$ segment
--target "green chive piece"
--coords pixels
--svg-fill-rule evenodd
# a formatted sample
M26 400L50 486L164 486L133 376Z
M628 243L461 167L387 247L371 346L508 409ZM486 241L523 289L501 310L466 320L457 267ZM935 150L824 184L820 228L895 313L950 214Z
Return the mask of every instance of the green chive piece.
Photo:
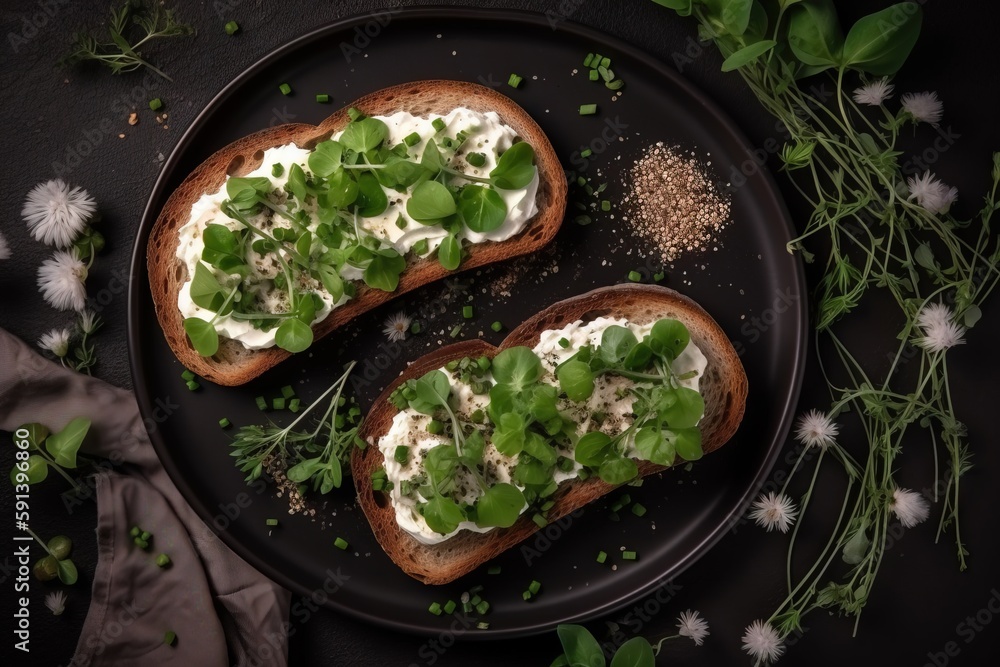
M477 584L469 589L470 595L475 595L483 591L485 587L481 584ZM478 599L477 601L472 604L478 604Z
M385 490L387 480L380 478L372 480L372 489L376 491L381 491Z
M485 419L485 412L481 409L476 408L470 415L470 420L474 423L479 424L484 423Z
M532 593L528 590L526 590L522 592L522 599L525 601L529 601L532 597Z
M607 82L613 79L613 72L608 69L602 65L597 68L600 76Z
M195 391L200 388L200 384L197 382L193 380L186 382L186 385L189 391Z
M600 62L600 66L605 68L609 68L611 64L611 59L608 57L603 57Z
M281 393L283 397L287 399L291 399L295 394L294 388L290 385L287 385L281 388Z
M489 611L490 607L489 602L483 600L476 605L475 604L475 609L479 615L485 615Z
M436 132L442 132L446 127L446 122L441 118L439 117L434 119L431 123Z
M616 80L604 82L607 89L613 90L617 90L621 89L624 85L624 81L621 79L616 79Z
M347 112L349 117L351 121L356 121L360 119L364 118L364 114L360 111L354 107L350 107Z
M278 397L272 400L273 410L281 410L285 409L286 405L286 399L283 397Z
M443 608L444 613L449 615L453 613L457 607L457 603L453 600L448 600L445 604Z
M633 551L627 551L622 551L622 556L623 560L630 560L632 561L637 560L637 552Z
M457 338L460 333L462 329L462 325L458 324L453 327L449 334L452 339Z
M413 334L419 334L421 330L421 325L417 322L413 322L410 328L410 332Z
M426 428L427 432L437 435L443 433L444 429L444 424L440 421L432 419L428 424Z
M588 225L592 223L592 218L588 215L580 215L575 217L574 221L579 225L584 226Z
M628 280L635 282L640 282L642 279L642 274L637 271L633 270L628 273Z
M463 307L463 317L466 319L472 319L474 315L474 309L472 305L467 305Z
M162 108L163 104L162 100L159 98L154 98L149 101L149 108L153 111L157 111Z
M329 94L316 94L315 98L316 102L321 103L328 103L332 100Z
M135 544L141 548L141 549L145 550L149 547L148 541L144 540L138 537L133 540Z
M491 329L495 332L499 332L502 330L503 326L501 322L499 321L494 321L491 325Z
M230 20L232 21L227 22L224 27L226 34L231 36L240 30L240 26L238 24L235 20Z
M455 141L449 137L442 137L439 143L445 148L451 149L456 148Z
M140 538L144 541L148 541L151 539L152 535L149 531L142 531Z
M177 637L175 631L167 631L164 636L163 643L169 646L173 646L176 642Z
M541 588L541 583L536 580L532 580L528 588L529 591L534 595L538 594Z
M610 200L602 200L601 203L601 210L606 212L611 210L611 204Z
M653 280L657 282L661 281L665 278L665 273L663 272L658 272L653 275Z
M290 95L292 91L291 86L286 83L282 83L279 87L279 91L284 95Z
M467 601L463 603L463 610L466 614L470 614L472 612L473 608L471 602Z
M583 66L588 68L591 64L594 58L594 54L589 52L584 60Z
M439 617L442 613L443 609L441 604L437 602L433 602L428 608L429 612Z
M220 428L224 429L228 428L231 424L230 420L227 418L221 418L218 423L220 427Z
M619 522L620 520L620 516L616 513L612 513L608 515L609 520L613 521L614 522Z
M181 377L186 381L190 381L196 378L195 374L189 370L182 371Z
M636 503L632 508L632 513L637 516L641 517L645 515L647 511L643 505Z
M619 499L620 504L621 502L621 507L625 507L629 505L632 500L629 494L625 493Z
M589 80L595 82L599 80L600 76L598 69L591 69L588 74Z
M138 537L141 535L141 531L139 527L137 526L133 526L130 531L130 536L134 538Z
M534 523L541 528L544 528L548 523L547 519L543 515L539 513L535 513L532 518Z
M485 165L486 161L486 157L484 153L477 152L473 152L466 155L466 161L472 166L477 167L481 167Z
M402 465L406 465L409 461L410 451L409 447L405 445L400 445L396 447L394 454L394 460Z
M267 518L265 522L267 526L277 526L278 524L278 519L274 518Z
M560 347L565 349L569 347L570 343L570 342L567 338L563 337L562 337L557 342Z
M584 158L590 157L592 154L592 149L588 148L587 148L582 151L581 150L580 156Z
M598 105L593 103L591 104L584 104L579 107L579 115L593 115L597 113Z
M156 565L162 568L168 567L171 563L171 560L167 554L162 553L157 556L156 561Z
M273 177L277 178L282 176L284 172L284 167L281 163L276 163L272 165L271 173Z
M601 550L598 554L596 558L597 562L602 564L606 562L607 558L607 554L605 551Z
M501 566L491 566L490 568L489 566L487 573L490 575L497 575L501 573Z
M334 543L335 547L341 550L346 550L350 544L346 540L341 537L337 537Z
M296 413L300 410L301 403L299 398L293 398L289 401L288 408L291 412Z
M255 400L258 409L262 411L266 411L268 406L266 399L262 396L258 396Z
M413 132L405 137L404 136L403 142L406 146L411 147L417 144L422 140L420 136L417 132Z
M546 512L552 509L555 505L555 501L550 500L542 504L540 509L544 512Z
M516 89L519 87L523 80L522 77L512 72L508 80L508 85Z

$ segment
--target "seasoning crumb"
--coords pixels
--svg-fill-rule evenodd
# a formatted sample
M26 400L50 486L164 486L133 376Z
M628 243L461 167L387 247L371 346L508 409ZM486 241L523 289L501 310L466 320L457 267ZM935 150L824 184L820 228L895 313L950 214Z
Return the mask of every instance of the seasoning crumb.
M131 112L128 118L128 124L134 126L139 122L138 114L135 112Z
M693 154L683 154L676 148L668 147L661 141L648 147L627 173L624 183L630 187L622 202L625 213L623 217L636 236L649 243L649 254L656 256L664 263L672 262L686 252L703 252L716 242L719 234L729 222L731 206L729 199L718 190L705 169Z
M123 133L121 133L117 136L121 139L123 139L127 136Z

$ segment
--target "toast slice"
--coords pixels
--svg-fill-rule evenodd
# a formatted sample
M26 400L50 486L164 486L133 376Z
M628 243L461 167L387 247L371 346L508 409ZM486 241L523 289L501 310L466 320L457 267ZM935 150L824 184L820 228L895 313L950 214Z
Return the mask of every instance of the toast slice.
M498 348L482 340L471 340L444 347L412 363L374 402L360 434L370 446L353 452L351 465L360 504L379 542L391 559L407 574L427 584L444 584L456 579L529 537L539 528L525 512L512 527L481 533L464 531L436 545L423 545L399 527L388 494L372 490L371 473L384 464L377 442L390 428L398 409L388 400L392 391L403 382L439 368L452 359L485 355L491 358L504 349L517 346L535 347L544 330L560 328L576 320L588 321L601 316L620 317L642 325L662 318L676 318L688 327L693 341L709 361L699 387L705 402L705 414L701 421L702 443L705 454L718 449L733 436L743 417L747 393L747 378L740 359L725 333L706 311L689 298L667 288L648 285L625 285L601 288L554 304L514 328ZM556 504L547 514L553 522L615 489L594 475L583 482L576 480L564 483L551 498ZM665 466L639 461L639 475L645 476L666 470Z
M443 114L461 106L479 112L493 111L535 150L539 181L536 202L538 212L519 234L505 241L471 245L457 272L534 252L546 245L559 230L565 214L567 182L555 150L537 123L511 99L489 88L473 83L443 80L430 80L393 86L367 95L338 111L318 125L285 124L255 133L223 147L197 167L170 196L154 224L147 246L147 268L156 315L172 351L186 368L214 383L231 386L246 383L291 355L278 347L251 351L235 340L222 339L218 353L211 357L202 357L192 348L183 328L183 317L177 305L178 293L188 278L188 270L176 256L180 229L189 219L192 205L204 194L218 191L228 176L244 176L260 166L266 149L294 143L301 148L311 148L346 126L350 119L346 110L353 106L368 115L388 115L403 110L420 117L432 113ZM386 292L358 283L356 296L313 327L316 340L354 318L402 294L451 274L433 258L415 259L411 256L395 292Z

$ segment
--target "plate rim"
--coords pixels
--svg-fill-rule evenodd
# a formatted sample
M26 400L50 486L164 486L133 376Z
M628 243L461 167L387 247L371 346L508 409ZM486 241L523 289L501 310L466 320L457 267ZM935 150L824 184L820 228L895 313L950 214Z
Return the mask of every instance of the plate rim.
M143 343L138 333L140 301L150 296L137 287L146 268L146 247L167 183L203 123L228 96L264 68L328 34L343 31L370 19L378 12L365 12L327 22L275 48L249 65L213 96L189 124L161 168L140 218L130 262L126 333L132 387L145 387L146 374L141 362ZM439 18L487 23L500 21L542 26L608 46L646 65L701 105L701 111L727 129L735 143L748 154L754 148L739 125L710 96L656 56L616 36L565 18L554 28L545 13L519 9L427 5L396 8L393 20L411 21ZM808 296L803 263L796 256L792 278L799 297L795 305L796 327L792 381L779 417L779 426L767 454L738 502L716 526L665 573L674 579L694 564L727 534L734 518L742 516L770 474L790 432L805 374L808 333ZM258 571L295 594L309 596L314 589L300 583L244 546L230 531L217 531L211 522L212 512L193 490L156 429L148 437L170 479L205 524L230 549ZM563 620L521 628L500 629L479 633L462 633L461 641L488 641L539 634L551 630L558 623L580 622L604 616L648 595L666 576L660 576L616 599L581 612L568 614ZM329 595L323 606L375 625L418 636L434 635L441 630L415 622L402 622L354 609ZM758 173L763 182L768 206L780 213L781 223L789 238L796 236L793 221L770 170L763 164ZM134 391L141 415L150 414L154 406L147 392Z

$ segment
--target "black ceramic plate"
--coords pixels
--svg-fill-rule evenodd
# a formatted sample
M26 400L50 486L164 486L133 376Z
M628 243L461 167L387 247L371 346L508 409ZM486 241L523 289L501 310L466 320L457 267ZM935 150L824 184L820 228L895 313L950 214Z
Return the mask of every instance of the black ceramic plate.
M425 288L364 317L245 386L229 389L205 383L200 392L188 393L154 316L147 279L145 247L150 229L169 192L204 158L230 141L278 122L318 122L335 108L314 102L315 93L329 93L339 105L387 85L420 79L445 78L484 82L510 95L541 124L568 168L572 153L591 143L596 154L587 175L610 185L604 196L615 203L621 199L623 172L649 143L660 140L700 154L721 181L747 160L749 146L731 121L669 68L624 43L565 22L553 29L545 16L449 8L415 10L345 21L313 32L273 52L222 91L193 123L167 162L151 196L136 243L130 287L129 339L133 378L142 412L151 417L159 399L180 406L150 434L164 465L190 503L236 552L276 581L341 611L401 630L434 635L457 621L425 611L432 602L450 600L477 583L490 603L489 630L465 633L465 637L498 638L540 631L615 610L651 592L708 550L744 510L771 466L788 429L801 378L805 327L802 268L784 249L791 227L771 179L759 170L732 191L732 223L713 250L684 256L668 269L666 283L690 295L714 315L740 349L751 386L745 421L733 442L687 471L674 471L628 491L649 510L643 518L625 511L616 523L601 502L496 559L502 573L492 576L482 569L450 585L429 588L405 576L380 550L348 487L330 494L317 506L316 516L287 515L287 503L259 484L248 489L229 457L228 436L216 423L223 416L240 425L262 421L253 398L291 383L305 400L317 396L338 374L345 359L360 359L357 388L363 409L411 358L452 341L447 334L455 324L465 322L461 338L481 335L495 344L504 336L489 330L494 319L511 326L553 302L598 286L623 282L629 271L644 264L635 253L643 244L607 213L585 228L568 220L551 249L517 270L498 266ZM628 82L623 97L612 103L610 91L585 79L584 54L596 50L613 58L613 69ZM390 348L381 332L383 319L400 309L424 315L426 332ZM639 559L612 567L594 562L598 550L606 550L617 563L621 548L638 551ZM543 582L544 592L529 604L520 595L533 578ZM576 107L592 100L601 104L598 116L580 117ZM463 321L460 307L469 301L477 308L474 320ZM511 71L525 77L520 90L505 86ZM509 296L493 295L500 279L509 283ZM338 535L351 543L347 552L332 547ZM296 93L285 98L277 88L288 81ZM265 520L281 518L270 535Z

